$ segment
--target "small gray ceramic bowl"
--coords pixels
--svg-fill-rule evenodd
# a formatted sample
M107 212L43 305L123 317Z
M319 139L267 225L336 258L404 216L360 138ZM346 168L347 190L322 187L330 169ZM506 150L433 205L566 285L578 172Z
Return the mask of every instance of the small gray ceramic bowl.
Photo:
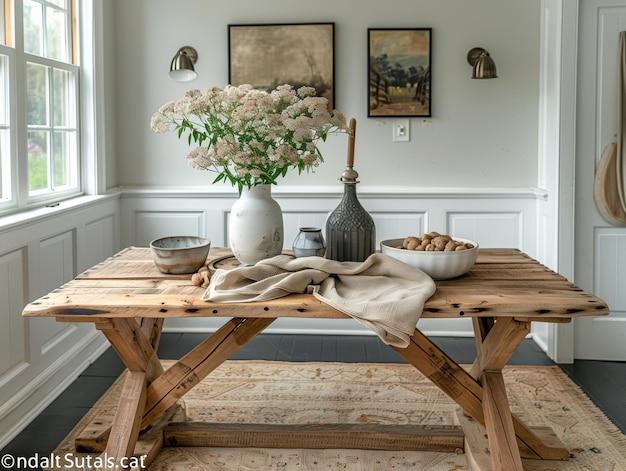
M191 236L173 236L156 239L150 243L154 262L160 272L168 274L189 274L196 273L206 262L210 247L210 240L201 237Z

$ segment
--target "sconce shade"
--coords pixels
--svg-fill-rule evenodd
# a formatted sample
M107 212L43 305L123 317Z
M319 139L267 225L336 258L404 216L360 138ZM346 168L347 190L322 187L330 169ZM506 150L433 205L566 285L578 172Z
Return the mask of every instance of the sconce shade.
M198 75L194 66L197 60L197 53L195 49L189 46L186 46L179 49L171 61L169 75L173 79L180 82L187 82L196 79Z
M497 78L497 72L495 63L488 52L482 48L473 48L468 53L467 58L468 62L472 67L472 79L490 79Z

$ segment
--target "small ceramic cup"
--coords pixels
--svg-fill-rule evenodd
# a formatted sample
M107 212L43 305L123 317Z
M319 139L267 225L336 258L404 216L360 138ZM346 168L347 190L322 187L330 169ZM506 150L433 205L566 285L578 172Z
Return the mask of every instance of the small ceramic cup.
M308 227L300 227L298 236L295 239L292 247L294 256L298 258L302 257L317 256L323 257L326 250L323 237L320 228Z
M154 262L161 273L170 274L189 274L196 273L201 267L205 265L210 248L210 240L201 237L191 236L172 236L154 240L150 244Z

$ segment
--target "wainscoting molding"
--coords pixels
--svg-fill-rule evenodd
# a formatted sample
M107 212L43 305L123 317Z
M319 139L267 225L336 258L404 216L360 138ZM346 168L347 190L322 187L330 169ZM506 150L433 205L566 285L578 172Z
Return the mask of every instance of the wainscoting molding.
M51 319L25 319L21 317L22 308L28 302L56 288L87 268L111 255L119 249L119 194L82 198L62 203L58 208L45 208L0 218L0 323L3 327L0 331L0 449L4 446L51 402L94 360L108 347L108 343L89 325L60 324Z
M370 187L363 185L358 188L362 204L371 212L376 224L378 241L433 230L481 241L482 247L512 247L519 248L534 256L538 253L537 204L547 199L546 191L535 188L503 189L451 188ZM121 245L145 246L154 238L177 233L208 237L214 245L228 245L228 213L238 194L230 188L217 186L199 189L193 188L120 188ZM313 226L324 227L327 214L336 207L342 194L341 186L323 187L298 187L278 186L273 193L283 209L285 226L285 246L289 247L300 226ZM352 320L336 321L305 319L280 319L267 332L285 333L366 334L372 333ZM454 320L423 320L419 326L431 335L472 336L471 321L464 319ZM166 324L166 330L180 332L211 332L222 323L223 319L173 319Z

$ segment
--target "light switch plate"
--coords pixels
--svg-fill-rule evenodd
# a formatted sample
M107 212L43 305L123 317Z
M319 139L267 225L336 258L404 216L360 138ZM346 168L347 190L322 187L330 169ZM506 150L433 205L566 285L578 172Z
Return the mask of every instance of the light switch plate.
M392 138L393 142L406 142L410 141L410 123L409 119L396 119L393 121L392 130L393 133Z

